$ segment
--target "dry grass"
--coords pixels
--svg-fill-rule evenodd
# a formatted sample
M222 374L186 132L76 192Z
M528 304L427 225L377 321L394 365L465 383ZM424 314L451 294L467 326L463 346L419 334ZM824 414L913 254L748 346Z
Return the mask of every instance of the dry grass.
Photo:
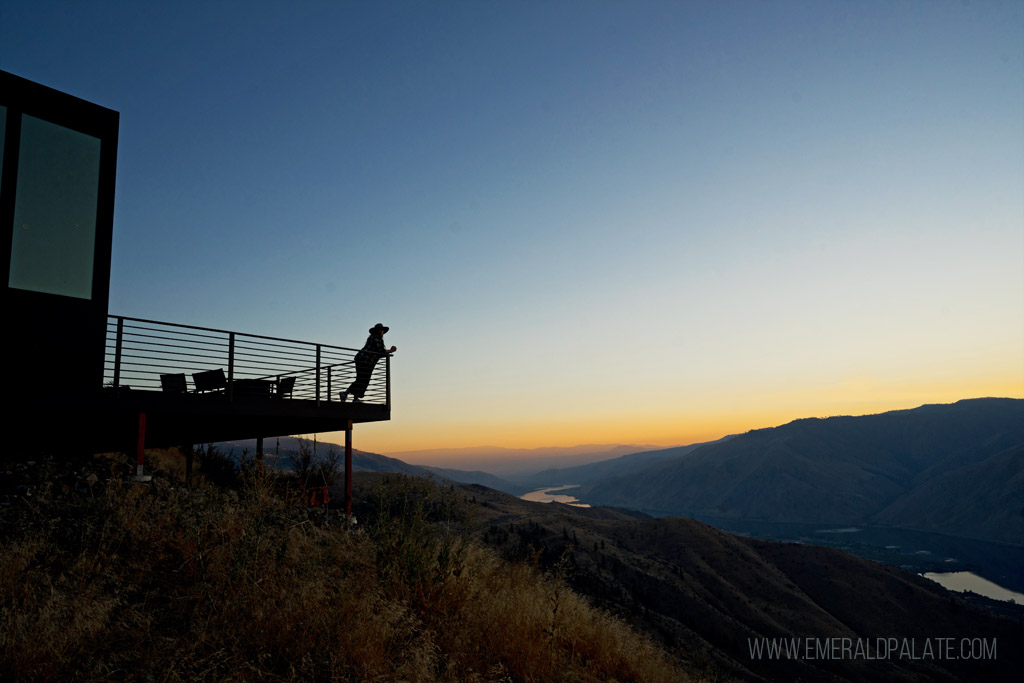
M0 678L7 680L113 680L592 681L686 681L667 655L620 622L588 605L558 578L528 565L507 563L466 539L458 506L439 486L397 478L383 486L369 503L374 511L358 531L326 524L301 507L275 496L272 478L255 469L236 493L203 484L191 491L181 486L170 457L163 475L145 487L115 477L80 495L43 491L0 516Z

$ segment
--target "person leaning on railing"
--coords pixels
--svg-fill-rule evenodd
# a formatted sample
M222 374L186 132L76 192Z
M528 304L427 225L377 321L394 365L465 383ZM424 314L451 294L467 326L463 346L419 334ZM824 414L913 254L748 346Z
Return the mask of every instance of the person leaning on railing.
M340 392L340 402L345 402L348 396L352 394L354 402L362 399L367 389L374 367L380 358L397 350L397 346L392 346L388 350L384 344L383 336L390 328L379 323L369 330L370 335L363 347L355 356L356 378L348 389Z

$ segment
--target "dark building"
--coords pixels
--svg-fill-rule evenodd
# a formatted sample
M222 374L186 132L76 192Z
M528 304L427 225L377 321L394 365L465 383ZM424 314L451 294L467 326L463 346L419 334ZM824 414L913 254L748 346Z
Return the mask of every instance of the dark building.
M69 449L94 452L197 443L329 431L346 431L350 437L353 423L390 419L390 357L379 363L363 403L339 403L336 394L353 380L356 349L109 315L108 306L119 113L0 70L0 228L4 232L6 285L3 300L7 355L8 431L16 449L57 440Z

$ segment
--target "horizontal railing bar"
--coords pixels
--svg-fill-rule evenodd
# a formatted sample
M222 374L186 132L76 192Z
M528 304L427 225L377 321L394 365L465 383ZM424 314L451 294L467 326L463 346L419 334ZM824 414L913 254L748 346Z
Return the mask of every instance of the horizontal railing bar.
M240 346L236 344L235 349L236 356L241 355L252 357L262 357L285 358L296 360L315 361L315 354L310 350L304 353L290 352L279 352L273 355L262 349L254 349L250 347Z
M298 342L287 340L279 340L272 338L264 338L244 333L236 333L236 338L244 341L248 344L261 347L280 349L303 349L316 346L316 342Z
M223 365L224 361L221 357L207 356L196 354L181 354L171 355L155 353L151 352L147 354L144 349L133 349L134 353L122 353L122 363L127 359L161 360L172 364L185 366L194 363Z
M161 331L174 330L179 334L205 338L218 338L229 333L223 330L207 329L200 328L174 323L152 323L132 324L130 321L122 325L123 330ZM116 324L112 321L108 321L108 328L112 329L116 328Z
M235 364L235 368L244 367L256 368L255 367L275 369L273 368L278 368L290 372L302 372L304 371L315 372L315 366L308 363L304 363L299 359L286 360L267 358L257 358L249 357L244 359L241 363L236 360Z
M240 353L236 351L235 358L243 357L249 359L276 359L286 363L295 364L310 365L311 363L315 365L315 358L304 357L300 356L273 356L265 354L256 354L248 352Z
M122 343L122 348L126 348L126 345L131 345L131 348L155 348L162 347L172 349L182 349L207 353L214 354L226 357L226 349L222 348L213 348L196 345L164 344L150 341L146 341L126 339Z
M161 332L168 333L172 332L183 337L188 337L202 339L209 339L220 340L224 338L220 335L198 334L188 332L177 329L177 326L169 326L165 328L159 328L136 326L127 325L123 329L132 335L141 336L141 332Z
M274 343L269 343L258 338L253 338L240 332L238 336L249 344L263 347L285 349L295 350L304 349L317 346L315 343L308 342L304 342L298 345L295 343L282 344ZM236 336L236 345L239 340Z
M142 372L144 368L153 368L147 372L150 374L178 374L181 369L158 364L134 363L130 365L122 365L122 375L124 375L126 367L129 371L133 369L138 372ZM159 378L157 377L152 380L159 383Z
M263 358L270 358L281 357L262 354L250 353L241 353L237 349L254 350L243 346L236 345L236 357ZM145 347L160 347L182 349L194 348L177 344L169 344L156 342L147 343ZM286 355L298 359L306 359L313 355L311 348L310 350L304 353L293 352ZM350 364L355 361L350 360L328 365L322 365L323 368L344 364ZM136 344L145 343L137 341L137 337L132 337L126 340ZM133 346L129 347L122 345L123 349L129 348L133 350L139 350L140 346ZM344 358L344 356L338 356L327 359L332 360ZM227 349L227 344L215 345ZM195 349L198 350L208 350L206 349ZM210 351L216 350L211 348Z
M157 348L182 349L212 353L217 353L221 356L224 356L224 350L209 348L199 348L192 346L184 346L176 344L165 344L152 342L148 343L142 343L132 340L127 340L122 343L122 349L140 350ZM126 346L130 343L133 346Z
M162 323L158 321L120 316L113 317L129 321L170 326L209 332L214 332L226 334L232 334L229 331L175 323ZM274 341L280 341L304 345L316 345L316 343L297 340L245 333L235 333L236 337L243 336L256 339L262 339ZM358 352L359 349L350 348L331 345L321 344L322 347Z
M178 356L171 357L155 355L131 354L122 354L122 366L127 366L132 364L136 360L141 360L160 361L171 367L187 368L196 365L208 365L223 366L223 360L213 358L196 360L192 359L186 360ZM106 362L112 367L116 364L116 360L113 354L106 353Z
M142 340L151 339L173 341L194 346L204 346L225 348L229 345L228 340L212 338L207 337L207 339L213 339L213 341L196 341L192 339L184 337L178 337L170 335L154 335L132 334L123 334L123 340Z
M273 367L267 367L249 366L242 368L236 366L234 375L245 374L247 379L264 379L271 380L275 379L279 376L292 376L299 377L310 373L301 370L297 371L288 371Z
M166 358L132 355L124 358L132 359L128 361L122 360L122 367L142 366L147 367L163 367L173 369L184 372L189 372L182 364ZM210 360L211 361L194 361L188 365L189 368L194 368L198 371L202 371L203 367L195 368L195 366L203 366L223 367L222 363ZM155 363L144 363L139 361L155 361Z
M200 359L202 360L191 362L204 362L225 364L226 360L219 356L211 356L199 354L193 354L185 353L162 355L139 355L139 353L126 353L122 352L122 359L129 358L138 358L151 360ZM129 351L155 353L154 351L146 349L137 349L133 348Z
M236 346L235 357L258 358L277 358L293 362L300 361L307 363L311 361L315 362L315 357L310 358L311 354L305 354L301 355L295 354L283 354L275 356L264 353L255 353L250 350L239 351Z
M183 369L180 363L175 363L176 358L165 358L132 354L128 355L122 354L122 359L133 359L129 362L122 362L121 368L142 367L156 367L188 373L188 369ZM291 376L300 377L307 373L312 373L313 369L291 370L284 370L267 374L267 366L241 366L235 365L236 374L246 374L245 379L272 379ZM208 361L194 361L192 365L201 365L222 367L222 362L218 359L212 359ZM352 377L353 373L338 374L336 378ZM159 361L156 363L147 363L135 362L140 360ZM371 384L384 381L385 380L371 379ZM308 381L312 383L316 381L311 377ZM109 352L106 357L114 357Z
M151 343L143 346L132 345L128 346L122 344L122 349L136 351L146 350L156 348L188 349L192 347L169 344ZM236 350L236 357L255 358L275 358L280 356L251 353L242 353ZM335 368L339 366L352 365L355 360L345 360L334 364L321 366L322 369ZM300 355L296 354L292 354L295 359L306 359L309 354ZM190 349L198 351L212 351L215 349ZM178 353L177 355L183 356L196 354L182 353ZM205 355L201 357L219 357L221 356ZM169 350L168 353L174 353Z
M151 378L154 382L158 382L158 376L153 369L162 374L183 374L187 376L194 373L183 371L169 364L156 362L152 363L138 362L134 362L121 365L121 378L137 375ZM282 373L261 376L250 372L243 372L236 375L235 380L262 380L274 383L278 378L295 377L295 387L315 386L315 377L309 374L293 375ZM368 387L372 388L384 384L385 378L375 378L369 381ZM109 366L104 369L104 376L112 376L113 366ZM355 377L351 375L347 377L334 376L335 382ZM197 368L197 372L202 370Z
M126 378L133 373L147 373L139 376L151 377L153 382L157 382L156 378L152 378L154 372L145 370L145 368L155 368L163 370L172 371L177 369L162 364L146 363L134 363L130 364L123 364L121 370L121 375L122 379ZM284 377L288 375L280 374L282 375L262 376L246 376L236 377L236 382L238 379L253 380L264 380L271 381L277 377ZM315 379L297 378L296 386L315 386ZM381 381L373 380L368 386L377 386L381 384ZM176 374L172 372L160 373L163 374Z

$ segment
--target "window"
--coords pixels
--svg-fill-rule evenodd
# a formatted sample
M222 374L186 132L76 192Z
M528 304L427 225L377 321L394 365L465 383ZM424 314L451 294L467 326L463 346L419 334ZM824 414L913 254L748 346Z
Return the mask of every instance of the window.
M100 161L100 139L27 115L22 116L9 280L9 287L85 299L92 299Z
M0 169L2 169L4 154L4 149L6 126L6 107L0 105Z

